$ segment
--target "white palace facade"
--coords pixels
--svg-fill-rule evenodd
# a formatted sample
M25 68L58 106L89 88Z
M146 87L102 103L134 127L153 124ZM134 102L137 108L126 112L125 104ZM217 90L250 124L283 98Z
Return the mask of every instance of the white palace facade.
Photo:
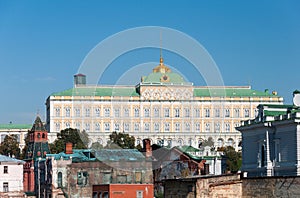
M230 145L240 150L241 134L235 128L239 126L241 121L255 118L258 104L283 104L283 98L279 96L275 92L259 91L254 90L249 86L227 86L223 87L195 86L191 83L185 81L183 77L176 73L172 72L170 68L165 66L161 57L159 65L154 68L152 73L141 78L141 82L135 86L105 85L86 85L86 76L82 74L78 74L74 76L75 84L73 88L52 94L48 97L46 102L47 114L47 126L49 133L49 138L51 142L56 138L56 134L66 128L75 128L87 131L92 142L97 141L105 145L109 139L109 135L114 131L128 133L136 138L136 144L140 144L142 139L149 138L152 142L150 143L162 144L170 146L190 145L197 147L204 140L212 139L216 147L220 147Z

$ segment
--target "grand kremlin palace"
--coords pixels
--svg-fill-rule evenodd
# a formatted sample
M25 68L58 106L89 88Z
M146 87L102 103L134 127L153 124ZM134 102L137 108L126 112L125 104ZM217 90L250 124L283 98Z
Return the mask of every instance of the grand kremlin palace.
M176 73L172 72L170 68L166 66L161 57L159 65L154 68L152 73L141 78L141 82L135 86L129 86L111 85L113 86L95 85L91 86L86 84L86 76L82 74L78 74L74 76L74 88L52 94L48 97L46 102L47 114L47 125L50 142L54 141L57 133L66 128L75 128L87 131L92 142L97 141L105 145L109 139L109 135L114 131L128 133L136 138L136 144L140 144L142 139L149 138L151 143L162 144L166 146L170 146L191 145L197 148L201 142L209 138L214 141L215 147L220 147L230 145L240 150L241 134L234 128L240 125L241 120L253 119L257 113L256 107L260 104L283 104L283 97L277 96L277 92L269 93L266 91L258 91L254 90L249 86L227 86L223 87L195 86L191 83L185 81L183 77Z

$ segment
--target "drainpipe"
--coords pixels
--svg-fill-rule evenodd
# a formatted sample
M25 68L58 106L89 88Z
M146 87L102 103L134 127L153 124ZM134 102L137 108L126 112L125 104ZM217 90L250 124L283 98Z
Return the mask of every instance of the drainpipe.
M266 132L266 152L267 168L267 176L273 176L272 172L273 172L272 168L273 169L271 160L270 159L270 153L269 138L269 134L267 129Z

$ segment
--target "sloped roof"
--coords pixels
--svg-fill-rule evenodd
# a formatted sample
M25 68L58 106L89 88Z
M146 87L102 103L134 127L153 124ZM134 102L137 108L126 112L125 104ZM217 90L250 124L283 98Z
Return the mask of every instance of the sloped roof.
M68 160L72 159L72 162L86 162L90 161L90 162L94 161L98 161L97 160L94 155L94 150L90 149L72 149L73 153L71 154L67 154L64 152L63 152L56 154L48 154L45 156L50 157L54 157L54 160L58 160L62 159L64 160Z
M96 158L100 161L118 161L122 160L127 161L136 161L145 160L145 156L140 152L136 149L101 149L97 151L96 152Z
M254 96L261 97L280 97L278 96L268 92L254 90L249 87L228 87L224 86L226 87L195 87L194 90L194 96L203 97L220 97L224 96L229 97L256 97Z
M16 159L14 158L9 157L4 155L0 155L0 161L1 163L5 162L16 163L20 163L24 164L25 162L26 161Z
M60 92L52 93L51 96L139 96L134 86L118 87L119 86L113 87L115 86L107 87L100 87L97 86L93 87L81 87L68 89Z
M46 129L43 123L42 122L40 117L38 115L35 120L31 130L34 131L46 131Z

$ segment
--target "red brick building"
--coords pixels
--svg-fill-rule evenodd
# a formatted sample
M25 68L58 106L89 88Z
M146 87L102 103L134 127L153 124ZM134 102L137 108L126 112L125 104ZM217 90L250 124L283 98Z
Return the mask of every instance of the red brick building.
M93 198L103 198L107 197L118 198L131 198L135 197L140 198L153 198L154 193L153 190L153 184L105 184L101 185L94 185L93 188Z

